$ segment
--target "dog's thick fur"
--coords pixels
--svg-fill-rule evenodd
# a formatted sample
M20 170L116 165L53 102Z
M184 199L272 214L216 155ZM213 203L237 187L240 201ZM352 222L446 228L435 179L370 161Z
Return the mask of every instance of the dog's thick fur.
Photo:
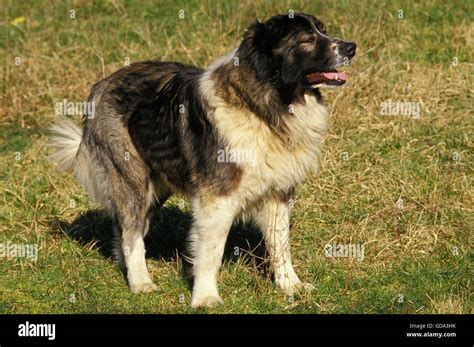
M205 70L177 63L148 61L127 66L94 85L88 101L95 103L95 117L85 117L82 130L69 121L64 121L53 129L58 133L52 144L60 149L54 156L62 168L73 167L77 179L93 199L104 204L112 216L121 245L121 253L131 290L136 293L156 290L147 270L145 259L144 237L148 228L151 206L155 204L161 205L174 191L189 195L193 210L193 224L189 236L194 278L192 307L209 307L221 302L217 288L217 275L229 229L236 218L243 215L253 218L262 231L270 256L276 284L289 294L299 289L310 289L311 285L301 283L292 266L289 241L289 201L295 188L317 165L321 144L326 128L326 113L318 88L332 83L311 83L306 76L309 72L331 70L341 65L343 57L353 58L356 45L326 35L320 21L309 15L295 14L294 18L287 16L276 16L263 23L256 22L247 31L239 47ZM243 151L254 154L254 162L217 161L218 151ZM353 52L342 54L348 44L353 45Z

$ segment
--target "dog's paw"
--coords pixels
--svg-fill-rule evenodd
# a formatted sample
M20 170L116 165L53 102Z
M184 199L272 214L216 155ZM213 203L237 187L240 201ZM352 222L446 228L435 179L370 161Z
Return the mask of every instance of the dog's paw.
M287 283L283 286L281 287L283 291L286 295L292 295L299 294L308 293L314 290L314 285L307 283L295 282L297 283Z
M216 307L223 304L223 303L222 299L218 296L205 296L207 297L192 298L191 305L194 308L211 308Z
M153 292L158 290L158 286L156 285L152 282L146 282L142 283L133 285L130 286L131 291L136 294L141 293L148 293Z
M294 292L303 293L307 293L312 292L315 288L313 284L309 283L296 283L293 288Z

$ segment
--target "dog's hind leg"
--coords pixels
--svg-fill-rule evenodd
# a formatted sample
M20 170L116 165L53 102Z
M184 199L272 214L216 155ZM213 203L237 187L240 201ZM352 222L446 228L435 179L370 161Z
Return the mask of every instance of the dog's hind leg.
M114 244L114 252L121 268L126 274L130 288L134 293L151 291L157 288L151 280L146 266L145 257L144 237L148 228L150 216L150 210L153 200L153 186L145 165L130 143L120 142L114 143L115 147L103 140L110 138L105 136L98 138L86 137L87 145L82 145L79 152L75 170L77 178L95 200L104 204L113 220L115 237ZM96 149L106 147L106 151ZM127 139L124 134L120 139ZM94 151L89 150L94 147Z
M120 240L122 255L121 253L123 263L121 267L126 269L127 280L131 290L133 293L148 292L154 291L158 288L152 281L146 265L145 254L144 236L145 236L149 226L150 214L150 209L152 201L151 185L149 188L139 192L129 192L124 201L120 201L116 206L117 218L117 231L121 235Z
M125 271L128 283L132 292L136 293L153 291L158 288L151 280L146 264L144 238L149 227L150 213L154 196L152 183L145 165L131 146L127 152L116 149L111 153L114 159L113 164L109 157L102 156L100 162L104 169L103 181L101 184L104 197L103 199L113 218L116 237L117 254L120 266ZM125 157L120 157L120 152L126 153Z
M122 249L127 270L127 279L132 293L149 292L157 290L157 286L152 281L147 268L145 258L145 249L143 237L144 231L144 225L149 223L137 223L131 220L124 223L122 227Z
M313 290L313 285L301 282L293 267L290 249L290 241L289 237L290 231L290 210L287 202L280 198L272 197L267 199L256 214L255 218L258 225L262 230L266 245L270 258L276 285L282 289L286 294L291 295L300 290Z

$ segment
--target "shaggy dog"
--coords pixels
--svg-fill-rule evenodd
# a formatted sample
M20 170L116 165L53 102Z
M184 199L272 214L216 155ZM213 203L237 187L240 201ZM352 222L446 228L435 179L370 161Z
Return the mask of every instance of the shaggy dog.
M222 302L217 290L217 277L230 227L237 217L251 218L261 230L267 247L276 284L287 294L313 288L310 284L302 283L293 269L289 240L289 203L295 188L317 165L322 140L326 130L326 114L319 88L342 86L346 81L346 74L335 69L346 64L355 56L356 44L328 35L320 21L311 15L299 14L275 16L262 23L257 21L248 28L238 48L205 70L174 62L145 61L124 67L93 86L88 101L95 104L95 114L84 117L82 130L67 119L56 126L53 144L59 150L52 156L62 169L73 168L77 179L92 199L105 205L114 222L114 228L120 242L119 253L132 293L151 292L157 288L150 277L145 260L144 237L148 230L151 206L162 205L171 194L180 193L189 196L193 211L193 222L189 237L194 280L191 306L196 307L210 307Z

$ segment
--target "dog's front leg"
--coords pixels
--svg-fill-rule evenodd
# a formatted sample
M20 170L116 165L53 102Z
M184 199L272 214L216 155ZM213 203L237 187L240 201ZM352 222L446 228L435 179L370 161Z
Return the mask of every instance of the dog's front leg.
M288 202L278 197L273 197L266 200L256 215L256 220L263 233L267 250L269 254L276 285L282 289L286 294L291 295L300 290L313 290L313 285L306 283L302 283L294 270L291 257L289 236L290 232L290 210Z
M192 200L194 219L190 234L191 248L191 252L193 256L193 267L194 281L191 305L196 308L199 307L212 307L222 303L218 293L217 284L217 276L221 263L227 237L237 211L237 204L235 200L228 198L213 199L213 201L205 201L211 199L197 198Z

